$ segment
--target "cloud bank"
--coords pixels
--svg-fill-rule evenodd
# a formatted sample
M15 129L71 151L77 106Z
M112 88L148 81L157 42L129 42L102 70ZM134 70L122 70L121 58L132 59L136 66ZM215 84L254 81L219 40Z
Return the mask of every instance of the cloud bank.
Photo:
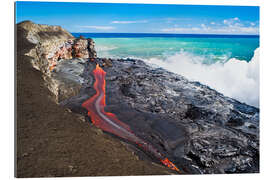
M213 22L213 21L208 24L204 23L204 24L197 25L196 27L179 27L180 25L175 24L174 27L169 27L160 29L161 32L170 33L190 33L205 34L203 33L212 34L259 34L259 27L253 22L242 22L238 17L234 17L236 18L225 19L221 22Z

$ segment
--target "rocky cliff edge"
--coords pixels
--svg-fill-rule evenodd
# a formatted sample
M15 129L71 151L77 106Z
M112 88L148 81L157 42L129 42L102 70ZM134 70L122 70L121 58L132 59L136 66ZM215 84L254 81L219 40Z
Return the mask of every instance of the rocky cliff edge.
M161 68L150 67L140 60L132 59L108 59L96 58L93 41L89 39L75 39L68 32L57 26L36 25L30 22L23 22L16 27L25 29L27 39L37 45L28 54L32 59L33 66L43 72L49 89L56 95L57 102L77 113L87 116L87 112L82 108L81 104L96 93L93 86L95 80L92 73L97 62L107 72L106 79L106 111L116 114L119 119L129 125L136 135L151 143L179 167L183 172L191 174L206 173L244 173L259 172L259 109L245 104L225 96L209 87L196 82L189 81L184 77L167 71ZM61 48L67 44L71 44L71 52L61 54ZM56 63L50 65L51 57Z

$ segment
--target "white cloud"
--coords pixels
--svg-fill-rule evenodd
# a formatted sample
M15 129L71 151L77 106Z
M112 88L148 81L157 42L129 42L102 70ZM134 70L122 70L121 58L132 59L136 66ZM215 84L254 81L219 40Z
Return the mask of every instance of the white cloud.
M149 21L145 20L139 20L137 21L113 21L110 23L115 24L128 24L141 23L146 23Z
M259 34L259 27L257 27L254 25L256 24L251 22L250 25L252 26L246 26L242 23L238 17L234 17L236 18L226 19L224 19L223 22L224 25L226 25L215 29L216 32L228 34Z
M224 19L223 22L224 24L230 26L236 25L236 24L240 25L240 19L238 17L234 17L236 18Z
M190 29L193 31L200 31L200 28L194 27ZM186 30L188 30L187 28Z
M215 31L220 33L229 34L259 34L259 28L257 27L251 27L235 26L231 26L229 27L217 29Z
M207 29L211 29L209 27L204 24L201 24L201 27L206 30Z
M112 26L79 26L82 28L92 29L101 30L112 30L116 28Z
M170 33L174 33L193 34L259 34L259 27L253 22L242 21L237 17L233 17L235 18L224 19L222 22L224 23L212 22L205 23L194 25L189 25L181 26L178 24L172 24L171 26L160 29L161 32Z
M232 24L230 23L222 26L210 27L204 24L199 25L201 26L195 27L172 27L164 28L160 30L161 32L172 33L185 33L189 34L194 33L201 34L259 34L259 27L251 26L244 26L244 25L240 23L236 23Z

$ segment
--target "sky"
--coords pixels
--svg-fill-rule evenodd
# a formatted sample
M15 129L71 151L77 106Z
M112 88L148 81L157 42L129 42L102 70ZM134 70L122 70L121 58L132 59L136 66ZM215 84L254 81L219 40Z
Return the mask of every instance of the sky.
M73 33L77 32L102 33L163 33L186 34L259 34L259 7L255 6L230 6L196 5L174 5L142 4L127 4L105 3L82 3L60 2L20 2L16 2L16 24L27 19L39 24L58 25Z

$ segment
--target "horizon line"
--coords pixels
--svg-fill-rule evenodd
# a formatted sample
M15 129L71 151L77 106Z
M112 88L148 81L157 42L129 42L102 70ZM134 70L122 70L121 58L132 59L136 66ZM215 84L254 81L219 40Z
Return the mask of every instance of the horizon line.
M111 32L71 32L69 33L85 34L83 33L96 34L153 34L170 35L206 35L223 36L260 36L260 34L202 34L196 33L192 34L191 32L191 34L185 33L151 33L135 32L130 33L114 32L109 33Z

